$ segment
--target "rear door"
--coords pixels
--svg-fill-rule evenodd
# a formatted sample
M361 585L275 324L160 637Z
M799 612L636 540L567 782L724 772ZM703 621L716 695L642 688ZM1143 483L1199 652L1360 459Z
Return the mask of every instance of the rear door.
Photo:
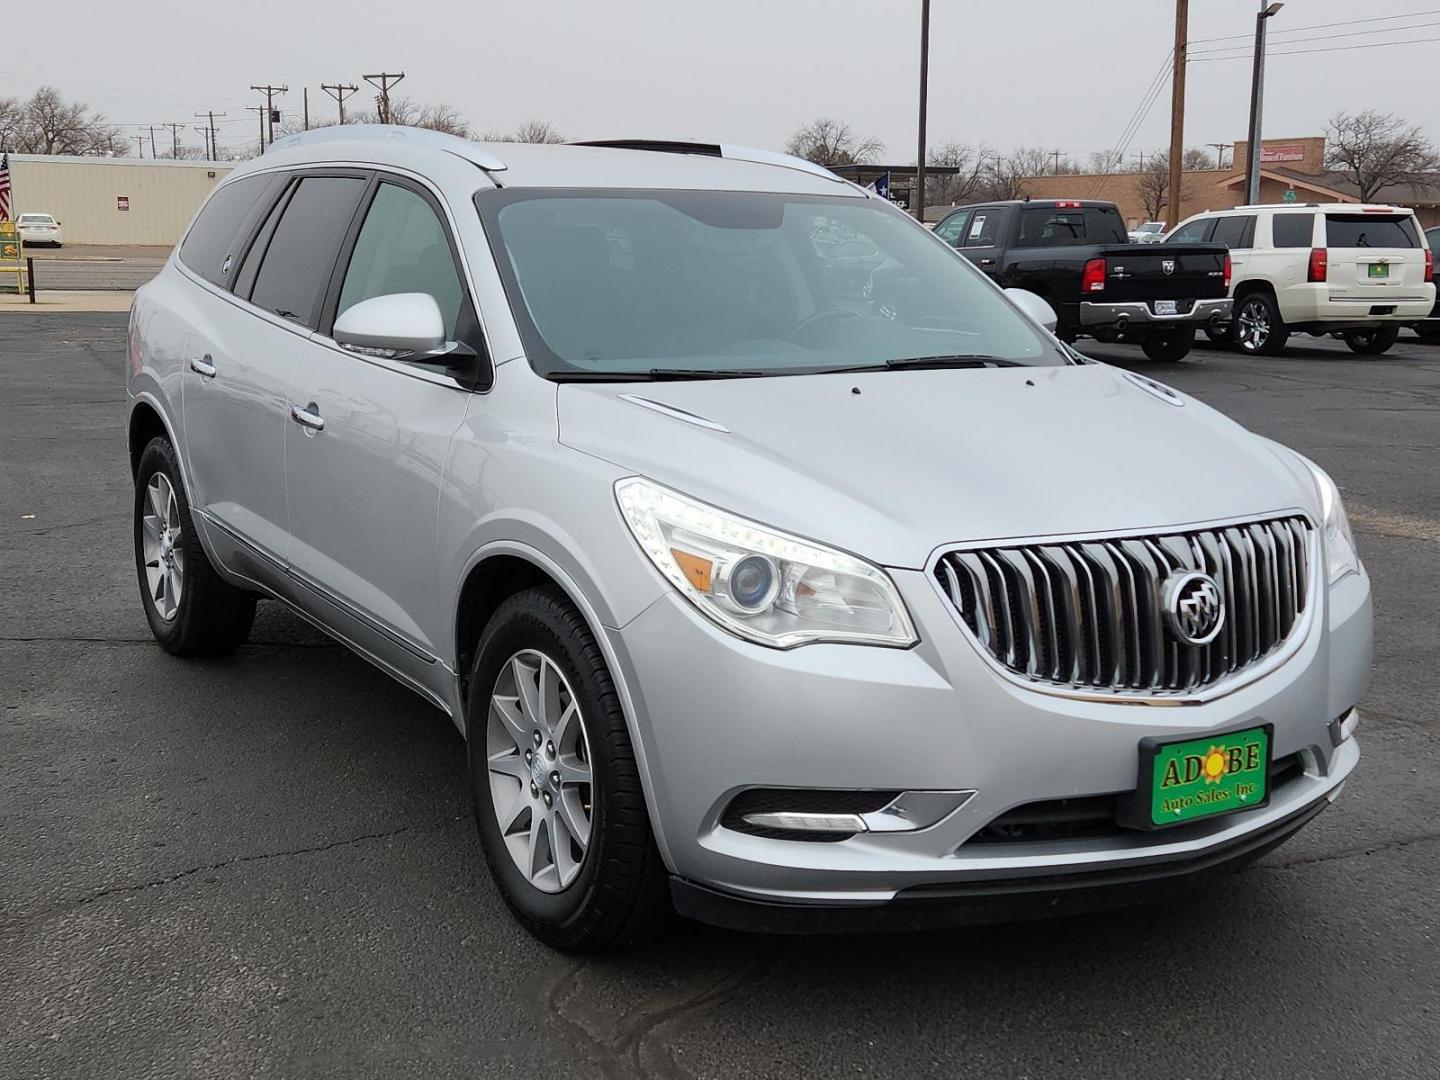
M960 241L962 253L989 275L998 279L1000 272L1000 261L1006 235L1007 207L977 207L968 219Z
M1424 254L1416 221L1409 213L1356 211L1324 214L1325 244L1328 250L1328 278L1331 297L1337 299L1368 299L1378 303L1420 296L1424 282Z

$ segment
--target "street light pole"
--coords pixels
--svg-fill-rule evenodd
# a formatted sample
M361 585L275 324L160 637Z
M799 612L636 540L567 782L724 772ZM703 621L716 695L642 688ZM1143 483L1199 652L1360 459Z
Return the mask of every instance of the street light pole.
M913 210L917 221L924 223L926 168L926 142L928 83L928 59L930 12L930 0L922 0L919 107L918 114L918 144L916 178L915 188L912 197L914 203Z
M1281 2L1268 3L1264 0L1260 0L1261 9L1257 15L1255 37L1247 166L1246 191L1246 203L1251 205L1259 203L1262 127L1266 21L1277 13L1285 5Z

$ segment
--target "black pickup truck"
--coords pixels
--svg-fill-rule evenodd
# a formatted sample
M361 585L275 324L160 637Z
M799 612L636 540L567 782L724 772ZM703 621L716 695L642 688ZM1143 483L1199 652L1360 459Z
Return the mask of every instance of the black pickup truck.
M1057 314L1057 334L1070 342L1083 335L1106 341L1136 342L1152 360L1179 360L1191 350L1197 328L1228 326L1231 315L1229 254L1225 244L1131 244L1115 203L1090 200L1028 200L985 203L956 208L936 225L935 232L1003 286L1032 291L1048 301Z

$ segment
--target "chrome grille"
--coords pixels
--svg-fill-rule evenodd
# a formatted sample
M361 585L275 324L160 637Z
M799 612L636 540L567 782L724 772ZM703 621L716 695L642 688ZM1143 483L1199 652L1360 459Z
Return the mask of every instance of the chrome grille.
M957 550L943 554L935 570L940 585L983 649L1005 668L1027 679L1079 689L1183 693L1214 683L1253 664L1275 651L1292 632L1308 604L1314 530L1304 518L1296 516L1179 533ZM1208 645L1192 646L1173 635L1162 610L1162 588L1172 574L1189 571L1204 572L1216 580L1226 612L1218 635Z

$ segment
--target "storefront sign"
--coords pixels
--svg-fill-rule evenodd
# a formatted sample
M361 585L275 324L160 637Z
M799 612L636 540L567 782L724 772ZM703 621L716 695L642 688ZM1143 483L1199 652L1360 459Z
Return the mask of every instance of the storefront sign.
M117 211L125 212L129 212L129 201L128 196L121 195L117 197Z
M1262 163L1274 163L1303 161L1305 157L1304 147L1297 145L1287 145L1283 146L1262 146Z

